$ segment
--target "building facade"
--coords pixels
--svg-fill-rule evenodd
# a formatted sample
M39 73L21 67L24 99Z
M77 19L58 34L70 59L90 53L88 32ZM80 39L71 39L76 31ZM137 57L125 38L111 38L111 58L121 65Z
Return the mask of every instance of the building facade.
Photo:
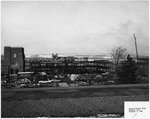
M14 75L15 75L19 72L24 72L25 70L25 61L24 48L20 47L12 47L6 46L8 47L4 47L4 58L1 62L2 66L2 71L7 74Z
M94 73L98 73L111 72L112 66L112 62L111 62L107 60L91 61L75 61L71 60L73 61L51 61L47 62L41 61L36 61L26 62L26 64L25 68L27 72L46 72L48 74L55 74L59 73L60 75L60 73L67 74L81 74L90 73L88 74Z
M4 73L12 75L17 75L19 71L20 72L45 72L48 74L56 74L60 73L67 74L74 74L97 73L103 73L108 72L113 73L114 71L113 66L113 62L112 62L108 60L97 60L89 61L87 57L80 58L76 57L59 57L47 59L42 59L38 60L38 58L32 59L27 59L25 60L24 48L20 47L10 47L6 46L8 47L4 47L4 55L1 65L2 63L1 69L3 72ZM149 76L149 58L142 58L138 60L137 66L140 70L140 74L143 75Z

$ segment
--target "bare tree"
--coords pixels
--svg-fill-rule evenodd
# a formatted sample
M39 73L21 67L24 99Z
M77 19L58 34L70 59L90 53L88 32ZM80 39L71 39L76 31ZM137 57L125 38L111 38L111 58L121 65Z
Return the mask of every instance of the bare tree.
M112 49L111 56L112 56L115 70L116 73L120 60L125 58L126 54L125 56L126 48L124 48L120 46L121 47L114 48Z

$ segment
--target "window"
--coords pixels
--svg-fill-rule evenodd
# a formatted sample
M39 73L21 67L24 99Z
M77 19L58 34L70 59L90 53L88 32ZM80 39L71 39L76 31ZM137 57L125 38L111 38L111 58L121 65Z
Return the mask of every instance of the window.
M84 66L87 66L87 63L84 63Z
M30 67L25 67L25 69L30 69Z
M32 67L39 67L39 64L32 64Z
M83 66L83 63L80 63L80 66Z
M53 63L50 63L46 65L49 67L53 67Z
M65 63L60 63L59 66L65 66Z
M14 54L14 58L16 58L16 54Z
M80 63L77 63L76 66L80 66Z
M72 63L68 63L68 66L72 66Z
M42 67L45 67L47 65L45 64L41 64Z
M93 65L93 63L89 63L89 65Z
M54 67L57 67L57 63L56 64L55 62Z
M27 66L31 65L29 63L25 63L26 67Z

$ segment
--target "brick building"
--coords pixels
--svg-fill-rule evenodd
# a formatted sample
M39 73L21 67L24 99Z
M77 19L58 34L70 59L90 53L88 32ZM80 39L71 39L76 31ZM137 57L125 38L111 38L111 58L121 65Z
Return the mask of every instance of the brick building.
M2 68L1 66L3 73L14 75L15 75L19 72L21 72L25 71L24 66L25 68L25 61L24 48L20 47L11 47L8 46L4 47L4 57L2 61L1 60Z

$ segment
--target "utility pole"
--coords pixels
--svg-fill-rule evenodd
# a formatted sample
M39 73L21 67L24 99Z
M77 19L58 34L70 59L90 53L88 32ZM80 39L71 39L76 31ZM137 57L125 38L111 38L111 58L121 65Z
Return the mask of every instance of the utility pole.
M133 34L135 40L135 44L136 54L137 62L138 60L138 52L136 39L135 34Z

